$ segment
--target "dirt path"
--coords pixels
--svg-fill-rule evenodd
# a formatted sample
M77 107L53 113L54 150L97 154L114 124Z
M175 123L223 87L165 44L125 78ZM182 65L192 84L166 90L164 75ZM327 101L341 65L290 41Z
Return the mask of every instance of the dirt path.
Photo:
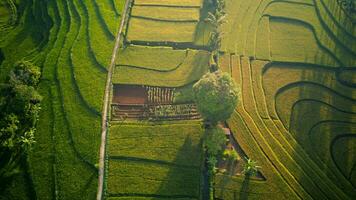
M129 6L132 0L126 0L125 7L123 12L121 21L118 33L117 32L116 40L114 48L110 65L108 69L107 79L106 84L104 98L102 113L102 127L101 140L99 160L98 179L98 183L97 200L101 200L103 197L104 182L105 174L105 159L106 143L108 124L108 111L110 100L109 101L110 96L110 92L112 83L112 74L115 63L116 58L120 44L121 37L124 25L125 25L127 18L127 12L129 8Z

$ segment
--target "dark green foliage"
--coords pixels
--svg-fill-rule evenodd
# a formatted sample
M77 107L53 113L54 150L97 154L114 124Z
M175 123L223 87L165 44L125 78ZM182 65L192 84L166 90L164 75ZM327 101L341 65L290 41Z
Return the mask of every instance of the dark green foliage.
M29 62L22 61L15 64L12 71L10 73L9 78L6 84L1 85L0 90L0 155L1 159L0 166L0 178L7 178L19 171L19 163L23 155L27 153L27 151L35 141L34 138L35 127L40 109L40 102L42 98L37 91L36 87L39 82L41 74L40 69L36 66Z
M1 49L0 50L0 65L1 65L4 59L5 59L3 53Z
M347 12L351 14L354 14L355 12L355 1L353 0L337 0L337 1L343 9Z
M214 128L206 130L206 134L204 140L205 147L208 154L209 155L213 156L217 156L222 151L223 147L226 142L226 138L222 129L217 127Z
M10 84L17 85L21 84L24 85L33 86L37 86L39 82L41 75L40 68L27 61L22 61L15 63L13 70L10 74Z
M214 181L214 176L216 172L217 156L222 153L222 151L226 143L226 137L222 129L218 127L217 127L206 129L206 131L204 141L204 145L206 152L207 156L206 161L207 173L209 185L209 199L214 199L213 189Z
M219 50L221 45L222 33L220 30L221 25L225 23L225 20L226 16L223 12L223 11L216 10L214 14L209 12L208 15L208 17L204 20L209 23L213 28L210 39L210 45L213 51L215 51Z
M213 13L209 12L207 18L204 20L212 26L212 31L210 35L210 42L209 40L210 47L212 51L210 65L211 63L210 70L212 72L214 72L218 70L219 50L221 48L223 32L221 31L221 27L226 21L225 4L225 0L213 0L212 3L215 8L214 12Z
M196 102L200 113L205 120L213 124L217 124L217 122L227 120L233 112L238 102L238 98L239 92L234 82L231 78L227 73L223 73L220 71L212 73L208 73L201 78L193 87Z

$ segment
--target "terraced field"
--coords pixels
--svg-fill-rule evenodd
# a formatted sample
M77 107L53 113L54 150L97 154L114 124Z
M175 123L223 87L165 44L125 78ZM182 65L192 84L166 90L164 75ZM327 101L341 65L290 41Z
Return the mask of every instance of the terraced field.
M107 164L105 198L110 199L200 199L201 195L203 155L201 140L203 133L200 121L172 122L166 122L162 124L136 122L131 120L123 123L113 122L108 134L107 154L108 160ZM112 84L140 85L158 87L179 88L184 93L191 91L192 84L208 71L210 54L206 49L209 34L207 34L205 43L201 43L202 39L196 36L197 28L208 29L208 24L200 21L204 18L203 1L192 0L188 1L140 1L136 0L132 7L123 44L118 52L116 63L112 77ZM188 98L182 97L183 102ZM206 27L201 27L203 23Z
M200 186L202 158L201 136L203 131L199 122L184 122L186 123L158 125L154 126L150 125L135 124L127 125L113 125L109 134L108 150L109 158L108 164L107 193L107 199L133 199L141 197L163 198L200 199Z
M175 50L171 49L163 51L173 57L179 57L178 59L172 60L169 64L165 65L165 60L168 61L169 57L165 57L164 54L156 54L155 56L149 57L150 54L157 53L155 48L150 48L151 53L145 53L145 56L140 57L139 61L130 59L126 65L119 64L115 69L115 72L113 76L113 84L134 84L154 86L180 87L195 82L208 71L208 64L210 57L209 53L205 51L189 50ZM137 56L136 52L132 52L127 57L135 57ZM135 62L136 62L140 62L137 67ZM141 78L143 77L151 77L149 78ZM151 66L144 66L152 64Z
M131 13L126 40L128 43L150 45L158 45L163 46L172 45L176 46L183 45L187 47L196 48L206 45L209 41L209 32L210 28L204 21L204 17L206 14L207 9L202 9L204 5L202 0L189 0L185 1L135 1Z
M225 34L222 47L223 55L220 61L221 68L230 74L240 85L242 93L242 102L230 120L229 125L238 141L249 157L258 161L266 181L249 180L238 177L230 177L220 174L216 175L215 196L219 199L351 199L356 198L355 166L356 162L355 150L356 90L355 86L356 66L356 38L353 20L347 17L336 1L326 0L280 1L274 0L258 1L226 0L228 22L223 27Z
M16 20L17 16L17 10L13 3L13 1L1 1L0 4L0 26L1 28L5 28L9 26Z
M109 0L102 1L86 0L62 1L34 1L15 1L20 13L24 13L19 18L19 26L1 29L1 51L5 57L0 68L1 79L6 75L14 62L21 59L30 60L42 67L42 79L40 87L40 91L44 99L42 103L42 109L36 135L37 144L29 157L30 166L26 177L30 177L30 183L24 182L25 186L29 185L30 189L21 189L21 180L16 185L20 188L9 188L5 199L94 199L97 191L97 172L98 152L100 141L100 116L105 83L107 72L106 68L109 64L114 43L114 36L118 28L124 3L120 0L113 1ZM20 193L23 197L17 197Z
M215 175L214 194L217 200L258 199L356 199L356 44L355 17L341 8L337 0L225 0L227 19L221 28L224 33L220 50L219 67L230 74L239 85L241 92L241 101L234 114L228 121L228 125L239 144L248 157L257 161L264 179L247 178L219 173ZM47 0L0 0L0 84L4 81L17 60L28 60L42 68L42 78L39 89L43 97L42 108L36 134L36 144L22 166L25 170L15 176L6 188L0 188L0 199L94 199L97 192L98 170L102 106L106 79L116 37L126 0L75 0L67 1ZM141 85L174 89L181 95L174 102L188 103L192 101L192 84L209 70L210 53L208 44L212 29L205 19L210 8L207 0L131 0L128 20L124 27L124 33L116 59L112 80L113 84ZM189 120L157 123L132 121L111 122L107 137L105 172L104 198L109 200L178 199L183 200L202 199L203 173L202 126L201 121Z

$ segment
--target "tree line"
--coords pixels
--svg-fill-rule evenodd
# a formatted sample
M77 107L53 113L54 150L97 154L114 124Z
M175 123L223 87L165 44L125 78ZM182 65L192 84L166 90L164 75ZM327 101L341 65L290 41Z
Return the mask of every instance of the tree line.
M35 138L36 124L39 118L39 113L41 108L40 103L42 98L37 89L40 80L41 74L40 68L28 61L20 61L15 63L6 80L5 83L0 83L0 179L3 180L8 179L22 170L21 160L22 161L26 160L27 154L32 146L35 142Z

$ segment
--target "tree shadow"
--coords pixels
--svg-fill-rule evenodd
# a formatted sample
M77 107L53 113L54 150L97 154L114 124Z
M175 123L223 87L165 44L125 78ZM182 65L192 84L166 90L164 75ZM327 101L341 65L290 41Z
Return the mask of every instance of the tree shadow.
M203 156L202 151L202 145L200 141L198 144L193 142L191 137L187 136L185 139L184 144L180 147L175 159L169 167L169 171L166 176L161 183L160 188L156 191L157 197L175 198L194 199L200 199L201 194L202 168L202 160Z
M5 57L3 53L1 47L0 50L0 66L5 59Z
M250 175L246 175L244 178L243 183L242 181L241 187L239 193L239 197L238 199L242 200L247 200L249 195L249 191L250 179L251 178ZM234 199L236 199L238 198L234 197Z
M209 12L213 12L215 7L214 6L211 2L210 4L209 1L204 1L203 6L201 9L200 18L195 31L194 35L195 35L194 39L194 43L199 46L207 46L210 40L211 31L212 29L211 25L205 22L206 17L207 17Z

